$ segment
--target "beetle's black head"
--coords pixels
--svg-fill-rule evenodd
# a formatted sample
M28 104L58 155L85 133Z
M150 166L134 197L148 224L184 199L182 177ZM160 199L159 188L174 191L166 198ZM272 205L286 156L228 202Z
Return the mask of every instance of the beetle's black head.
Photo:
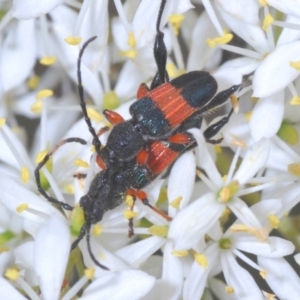
M95 204L95 201L92 201L88 194L83 196L82 196L79 203L84 212L86 220L90 220L89 221L88 223L93 224L95 224L101 221L103 217L104 213L104 210Z
M111 154L121 161L128 161L135 157L140 150L142 150L144 143L143 137L129 121L125 121L116 125L112 130L108 138L106 146L109 150Z

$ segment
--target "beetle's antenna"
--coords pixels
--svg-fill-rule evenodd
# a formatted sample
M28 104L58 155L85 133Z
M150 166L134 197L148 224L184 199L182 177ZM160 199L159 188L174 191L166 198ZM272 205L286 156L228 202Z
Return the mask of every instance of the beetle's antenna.
M84 223L82 227L81 228L80 233L77 239L73 242L71 247L71 251L75 249L78 245L81 240L82 240L86 233L87 229L87 223Z
M88 115L85 102L84 99L84 90L82 85L81 68L81 60L84 52L88 45L98 37L94 36L87 40L83 45L80 51L77 62L77 70L78 86L78 90L80 102L80 104L84 117L84 118L89 130L93 137L93 144L98 155L100 154L101 143L98 136L97 136L96 132L91 123L91 121Z
M89 223L87 223L86 230L87 230L86 233L87 244L88 252L94 263L101 268L105 270L110 270L110 269L103 265L98 262L91 250L90 239L90 234L91 224Z

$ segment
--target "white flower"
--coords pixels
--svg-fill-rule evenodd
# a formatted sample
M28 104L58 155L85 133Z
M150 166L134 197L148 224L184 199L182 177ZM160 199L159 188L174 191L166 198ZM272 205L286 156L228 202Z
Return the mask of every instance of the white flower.
M269 150L269 145L267 141L261 141L252 147L247 153L241 165L233 176L233 173L238 155L238 151L224 184L222 179L210 157L206 149L204 139L201 133L197 130L193 129L192 131L197 141L199 148L199 162L201 166L207 174L208 178L203 175L201 177L212 191L196 200L187 207L178 213L172 222L170 228L169 237L175 241L175 249L180 250L186 250L191 248L199 242L199 241L217 221L227 206L233 211L236 216L242 220L247 225L262 228L259 222L244 202L239 197L240 195L247 194L251 189L243 191L243 187L246 183L250 183L252 178L264 165L268 156ZM178 189L178 195L180 195L180 186Z

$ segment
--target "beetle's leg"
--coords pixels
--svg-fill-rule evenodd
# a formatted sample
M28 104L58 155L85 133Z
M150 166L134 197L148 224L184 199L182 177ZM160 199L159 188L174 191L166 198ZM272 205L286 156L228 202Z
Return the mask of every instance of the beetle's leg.
M137 92L137 100L139 100L144 97L148 94L150 90L148 86L144 83L142 83L139 88Z
M141 190L137 190L131 189L127 191L127 194L133 196L137 197L142 203L150 208L165 219L169 221L170 221L173 219L170 217L166 214L157 208L153 206L149 203L149 201L145 192Z
M109 122L113 125L120 124L118 123L124 122L124 118L116 112L115 112L107 109L106 108L103 112L104 115Z
M253 71L252 73L244 75L242 83L239 85L235 85L226 90L219 92L204 109L208 110L207 111L224 103L234 92L239 90L245 87L250 85L252 82L250 78L253 74ZM224 117L217 122L209 126L204 132L204 136L207 142L212 144L216 144L220 143L223 139L223 137L218 139L211 139L212 137L216 135L225 124L227 124L234 110L233 107L228 114L228 115Z
M128 233L128 237L130 238L134 235L134 231L133 218L131 218L127 221L129 221L128 226L129 228ZM136 196L131 194L130 196L132 197L133 202L130 208L131 211L133 211L136 199Z
M213 144L218 144L222 142L223 138L224 137L222 137L218 139L211 139L212 137L216 135L225 124L227 124L234 110L232 109L231 109L227 116L224 117L217 122L213 124L206 128L206 129L203 133L206 140L206 142Z
M81 61L84 51L89 44L96 39L96 35L85 42L81 48L77 62L77 68L78 88L78 92L80 101L80 105L84 116L85 121L91 134L93 137L93 144L98 155L100 155L101 142L100 141L96 132L91 123L91 121L88 115L85 102L84 99L84 90L82 85L81 70Z
M84 145L86 144L86 141L82 139L78 138L68 138L64 140L63 140L56 145L48 154L46 154L42 161L38 164L34 172L38 190L48 201L52 203L57 204L63 208L64 209L68 210L72 210L74 208L69 205L65 203L53 198L48 195L41 185L40 178L40 171L42 167L46 164L49 159L58 148L67 143L76 142L81 144Z
M158 70L151 84L151 90L154 89L167 81L169 81L169 78L166 69L167 56L167 52L166 47L164 41L164 34L160 29L160 25L162 16L166 2L166 0L162 0L161 3L158 15L156 26L156 36L154 46L154 56Z

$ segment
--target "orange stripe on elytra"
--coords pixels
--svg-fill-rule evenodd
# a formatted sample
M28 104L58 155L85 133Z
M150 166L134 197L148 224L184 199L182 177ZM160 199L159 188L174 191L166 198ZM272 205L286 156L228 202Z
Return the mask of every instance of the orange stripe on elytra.
M182 89L176 88L169 83L167 83L150 92L149 95L152 99L152 100L156 105L164 114L165 118L167 119L171 126L175 127L179 125L190 116L198 109L190 106L188 103L180 93Z
M167 145L160 141L154 141L149 147L149 154L147 162L149 169L156 175L162 174L175 160L179 155L179 153L170 149Z

